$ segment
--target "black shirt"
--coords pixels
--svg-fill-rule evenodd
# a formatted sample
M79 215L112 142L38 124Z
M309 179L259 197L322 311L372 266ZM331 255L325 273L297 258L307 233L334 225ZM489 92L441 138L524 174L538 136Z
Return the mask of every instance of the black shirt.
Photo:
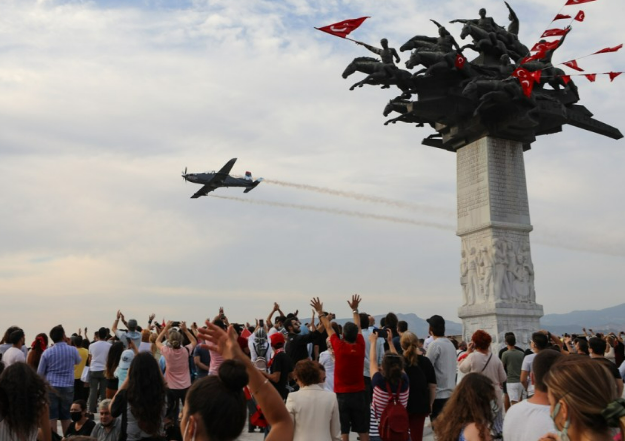
M270 373L280 372L280 377L277 383L271 382L280 394L283 399L286 399L288 392L286 386L288 382L289 375L293 370L293 365L289 356L285 352L281 352L276 354L271 363L270 369Z
M90 436L92 431L96 424L93 420L88 419L82 427L77 432L76 427L76 422L71 422L66 433L66 437L75 436Z
M314 343L321 333L316 330L305 335L289 333L287 337L287 341L285 351L290 358L294 366L298 361L309 358L308 348L307 347L308 343Z
M409 379L410 386L407 411L412 414L423 414L430 413L430 393L429 384L436 384L436 375L431 361L426 356L417 355L418 365L409 367L406 363L405 371Z

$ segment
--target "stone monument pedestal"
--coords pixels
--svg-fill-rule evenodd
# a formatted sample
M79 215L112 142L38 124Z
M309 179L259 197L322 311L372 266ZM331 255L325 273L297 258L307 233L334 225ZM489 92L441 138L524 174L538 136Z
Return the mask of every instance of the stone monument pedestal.
M495 347L504 344L504 335L508 330L516 333L518 344L527 346L532 332L539 329L539 320L543 313L543 307L537 304L534 286L534 270L531 258L529 234L532 229L530 222L522 143L486 136L457 150L457 179L458 235L462 240L460 278L463 294L463 305L457 313L463 322L463 338L468 342L475 330L482 329L490 333Z

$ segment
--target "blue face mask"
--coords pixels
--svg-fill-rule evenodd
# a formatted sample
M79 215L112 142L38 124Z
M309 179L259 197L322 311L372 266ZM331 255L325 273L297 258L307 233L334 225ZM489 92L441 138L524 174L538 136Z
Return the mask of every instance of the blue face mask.
M562 441L569 441L568 433L568 429L570 425L570 419L567 418L561 431L558 429L555 420L560 411L561 407L561 402L558 402L554 408L554 409L550 416L553 421L558 435Z

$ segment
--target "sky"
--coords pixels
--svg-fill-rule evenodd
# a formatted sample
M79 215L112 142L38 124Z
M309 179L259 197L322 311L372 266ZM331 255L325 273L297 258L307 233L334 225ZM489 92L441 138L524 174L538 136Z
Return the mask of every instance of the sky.
M444 23L456 18L475 18L481 6L500 24L507 25L506 5L499 1L356 0L118 1L2 0L0 4L0 326L21 325L29 338L62 322L69 334L83 327L112 326L117 309L144 324L152 311L159 318L202 322L223 307L232 322L244 322L266 317L275 300L285 312L298 310L303 318L310 314L309 300L316 295L339 317L351 315L346 301L354 292L363 296L361 310L369 313L412 312L423 318L437 313L455 322L461 301L459 278L460 239L456 235L455 154L421 145L432 129L403 124L384 126L383 108L398 92L370 87L348 90L363 74L344 79L340 75L354 57L371 55L362 47L313 29L346 19L371 16L351 37L375 45L384 36L396 48L415 35L437 35L431 18ZM532 232L530 236L538 302L547 314L606 307L622 303L625 281L625 184L625 143L567 126L562 133L540 137L525 154ZM553 58L556 64L625 42L616 14L622 6L619 0L599 0L583 5L586 15ZM624 130L624 75L611 82L601 75L594 84L576 76L582 103L600 120ZM266 180L248 195L236 188L216 190L211 197L189 199L199 186L184 182L179 173L215 170L236 156L233 174L251 173ZM521 22L520 40L532 46L565 1L511 0ZM588 72L625 71L624 51L585 58L578 62ZM459 40L461 24L446 25ZM580 7L567 7L561 12L575 14Z

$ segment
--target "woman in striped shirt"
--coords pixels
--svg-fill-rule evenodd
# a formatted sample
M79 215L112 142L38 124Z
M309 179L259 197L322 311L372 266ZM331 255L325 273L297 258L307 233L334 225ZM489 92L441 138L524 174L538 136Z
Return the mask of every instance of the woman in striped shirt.
M377 363L376 341L379 336L375 333L370 333L369 338L371 343L370 348L370 370L373 393L370 416L370 441L381 441L378 429L379 422L383 412L391 399L398 393L400 403L407 408L409 393L409 381L407 376L403 370L403 360L401 356L393 352L387 352L384 356L380 370ZM392 351L395 349L391 342L389 345ZM389 386L392 394L389 394L387 385Z

